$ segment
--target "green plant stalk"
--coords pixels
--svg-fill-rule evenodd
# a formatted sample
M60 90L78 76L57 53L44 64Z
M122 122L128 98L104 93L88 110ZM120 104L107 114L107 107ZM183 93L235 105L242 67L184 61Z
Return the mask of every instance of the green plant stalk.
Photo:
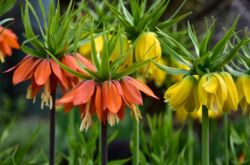
M133 149L132 164L135 165L139 165L139 121L137 121L134 117L133 124Z
M76 111L71 111L69 114L69 118L68 133L70 144L70 145L73 149L72 142L76 140L75 135L75 116L74 112ZM69 149L70 161L70 165L76 164L75 163L75 151L71 149L70 151Z
M50 143L49 150L49 165L54 165L55 149L55 106L56 92L55 92L51 93L51 94L53 102L53 105L51 110L50 111L50 138L49 145Z
M224 135L225 140L224 138L225 148L225 165L229 165L229 148L228 143L229 145L228 132L228 115L226 112L224 115L224 132L225 130Z
M102 160L102 165L107 165L108 157L107 142L107 125L106 123L102 123L101 128L101 147L102 149L101 156L102 154L102 158L101 162Z
M193 165L193 143L194 139L193 134L193 122L191 118L191 116L189 116L188 121L188 163L189 165Z
M203 106L202 109L202 165L209 165L209 120L208 111L207 107Z

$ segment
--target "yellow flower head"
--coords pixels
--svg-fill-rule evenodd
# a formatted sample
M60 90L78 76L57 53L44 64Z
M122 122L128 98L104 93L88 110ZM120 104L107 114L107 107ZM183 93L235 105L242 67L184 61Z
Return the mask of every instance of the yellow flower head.
M183 109L189 112L200 109L201 104L200 103L198 99L198 93L197 89L198 85L197 80L194 76L188 75L178 82L176 83L167 90L164 97L170 104L173 108L175 110L183 110Z
M89 57L90 59L91 53L91 41L87 43L86 43L79 48L79 53L86 57ZM100 52L99 53L101 52L103 48L103 44L104 40L103 41L103 36L99 36L94 39L95 44L96 52Z
M228 93L226 84L222 76L218 73L210 73L202 76L199 82L198 89L198 97L201 104L205 106L210 110L217 111L221 111L223 107L224 103L227 98Z
M239 77L236 82L237 91L238 91L239 102L240 102L239 104L243 112L246 113L250 107L250 84L249 86L250 82L250 76L248 75L243 75Z
M160 58L162 53L161 48L161 46L159 41L157 38L156 34L152 32L144 32L138 39L136 42L135 47L135 57L136 61L141 61L146 60L153 57L158 57L158 59ZM149 64L142 68L140 72L144 73L142 74L152 75L154 71L154 64Z

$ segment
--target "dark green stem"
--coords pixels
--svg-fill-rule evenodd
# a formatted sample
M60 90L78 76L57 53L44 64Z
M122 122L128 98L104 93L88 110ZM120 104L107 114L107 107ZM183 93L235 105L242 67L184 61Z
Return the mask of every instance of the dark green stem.
M107 125L104 123L102 123L101 128L101 146L102 150L101 148L102 152L101 154L102 156L102 165L107 165L108 154L107 145Z
M191 118L191 116L189 116L188 121L188 160L189 164L188 162L189 165L193 165L193 144L194 140L193 133L193 122Z
M229 165L229 148L228 143L229 145L228 132L228 115L226 112L224 115L224 129L225 133L224 136L225 140L224 138L225 142L224 140L225 146L225 165Z
M56 94L55 92L51 94L53 102L52 109L50 111L50 139L49 143L50 141L49 152L49 165L54 165L55 149L55 102Z
M202 165L209 165L209 121L208 110L204 105L202 108Z
M133 149L132 164L135 165L139 165L139 121L137 121L134 117L133 126Z

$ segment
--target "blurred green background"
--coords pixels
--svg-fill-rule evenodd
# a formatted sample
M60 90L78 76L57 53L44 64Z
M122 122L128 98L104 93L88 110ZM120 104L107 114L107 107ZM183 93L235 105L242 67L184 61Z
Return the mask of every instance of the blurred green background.
M11 79L12 73L7 74L0 74L0 164L40 164L47 164L48 156L49 125L48 110L40 110L40 103L38 98L35 104L25 99L27 83L15 86L11 85ZM140 159L143 164L157 164L161 165L176 164L188 164L187 160L189 151L189 145L191 145L194 151L194 164L200 164L200 154L201 147L200 143L201 126L199 121L192 121L193 129L192 142L188 141L188 136L192 136L188 132L188 122L181 124L176 121L173 113L167 108L167 104L163 102L163 99L153 102L150 98L145 98L144 105L141 109L143 117L141 128L141 150ZM80 120L78 111L72 111L67 115L60 109L58 109L56 123L57 121L56 144L57 164L96 164L99 160L98 149L99 121L92 126L87 133L79 131ZM250 0L188 0L181 12L182 13L192 10L193 14L187 18L202 33L204 26L204 18L214 16L217 20L217 32L215 38L215 42L223 33L222 27L228 27L237 15L241 15L239 23L239 29L250 26ZM248 116L242 116L241 113L230 114L229 133L230 159L232 164L238 164L242 163L249 164L248 160L250 157L250 122ZM109 127L109 160L123 159L128 164L131 164L125 160L130 157L132 123L130 117L126 117L124 121L112 128ZM213 164L222 165L224 161L225 151L223 118L211 120L210 132L211 162ZM4 18L10 17L15 18L15 21L10 27L18 36L20 44L24 40L23 35L24 30L22 25L20 7L24 5L24 0L17 0L17 3L11 11L4 15ZM21 51L14 51L13 56L7 59L5 63L0 65L1 72L17 64L24 55ZM166 18L178 8L183 0L172 0L162 19ZM149 81L149 86L162 98L167 86L157 87ZM62 6L66 6L70 2L65 0L61 0ZM180 23L179 27L184 27L186 24L186 20ZM48 6L50 1L44 0L44 5ZM37 0L29 0L36 6ZM93 3L89 2L89 7L93 9ZM149 0L148 5L153 2ZM62 96L59 92L58 97Z

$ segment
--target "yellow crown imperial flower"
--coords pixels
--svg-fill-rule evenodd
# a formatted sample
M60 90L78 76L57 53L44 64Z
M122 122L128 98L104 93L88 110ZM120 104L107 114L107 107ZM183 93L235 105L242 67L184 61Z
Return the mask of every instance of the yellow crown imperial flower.
M137 40L135 46L135 57L136 61L141 61L146 60L150 58L156 57L160 58L162 53L161 46L156 34L152 32L144 32ZM144 75L145 73L149 75L153 74L155 68L153 64L149 64L147 65L141 69L141 71Z
M86 57L90 57L91 53L91 42L92 41L88 42L83 45L79 48L79 53L84 56ZM95 44L96 52L100 53L102 51L103 47L104 39L103 41L103 36L99 36L94 39Z
M224 103L227 98L228 93L227 91L227 87L225 82L221 75L218 73L210 73L202 76L199 82L198 89L198 97L202 105L206 106L209 110L220 111L222 110Z
M237 91L236 86L232 77L229 73L225 72L222 72L221 74L223 78L226 83L227 91L228 89L227 99L226 99L224 104L223 111L230 112L232 110L236 111L238 107L239 100Z
M240 104L239 102L240 107L245 114L250 107L250 84L249 86L250 82L250 76L248 75L243 75L239 77L238 78L236 82L236 85L238 93L239 100Z
M173 108L175 110L183 110L183 109L189 112L200 109L200 103L197 97L198 97L197 89L198 85L197 80L194 76L189 75L185 77L180 81L176 83L167 90L164 96L164 97L169 103Z

